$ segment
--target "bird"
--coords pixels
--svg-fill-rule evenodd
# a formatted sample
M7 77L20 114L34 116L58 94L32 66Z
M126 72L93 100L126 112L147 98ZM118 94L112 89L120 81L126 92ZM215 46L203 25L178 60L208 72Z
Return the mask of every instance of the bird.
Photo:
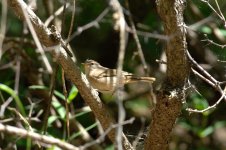
M135 82L140 82L138 81L152 83L156 80L156 78L152 77L139 77L131 73L124 71L121 72L121 76L119 80L117 80L117 70L108 68L101 65L97 62L93 60L87 59L83 64L84 66L85 74L92 87L98 91L102 93L113 93L116 89L117 87L121 87L127 84Z

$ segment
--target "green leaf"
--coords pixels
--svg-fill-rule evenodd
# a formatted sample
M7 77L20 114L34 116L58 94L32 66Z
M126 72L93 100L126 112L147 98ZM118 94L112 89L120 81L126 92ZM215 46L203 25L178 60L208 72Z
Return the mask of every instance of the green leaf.
M76 97L78 93L78 88L77 90L76 86L73 85L71 90L70 91L68 98L68 103L72 103L70 102Z
M66 114L66 110L65 110L64 106L60 105L62 104L60 103L56 100L53 100L52 103L52 105L56 110L60 116L61 119L64 119Z
M202 110L208 107L209 105L207 100L202 96L197 94L193 94L191 97L192 101L192 108L199 110ZM206 116L207 116L211 113L211 109L210 111L207 111L202 114Z
M48 90L50 88L45 87L47 86L39 85L33 85L28 87L30 88L28 89L37 90Z
M207 108L209 105L206 99L203 97L197 94L194 94L191 96L192 100L192 104L194 108L199 110Z
M30 137L27 137L26 146L26 150L31 150L32 144L31 145L32 141Z
M183 128L185 128L186 130L190 130L191 131L192 130L192 126L188 123L184 121L179 123Z
M128 101L125 103L125 107L131 109L135 110L139 109L143 109L148 108L148 103L146 99L140 98L141 99L137 99L133 101Z
M33 85L28 87L30 88L28 89L37 90L49 90L49 88L45 86L41 85ZM54 93L55 95L63 100L65 100L65 99L64 95L60 92L56 90L54 90Z
M220 128L226 126L226 121L219 121L215 123L214 126L216 128Z
M1 90L7 93L13 97L19 109L19 110L23 116L26 116L25 110L23 105L20 99L13 89L12 89L8 86L0 83L0 90Z
M212 29L210 27L206 26L202 26L200 29L200 31L207 34L211 34L212 33Z
M49 150L63 150L55 145L53 145L50 147L46 149Z
M48 126L52 126L50 125L57 119L59 118L56 116L50 116L48 119Z
M108 146L104 149L107 150L114 150L115 149L113 144L112 144Z
M206 128L199 133L199 135L202 139L203 138L211 134L212 132L213 134L214 128L213 126L210 126Z
M224 36L226 37L226 30L224 29L220 29L220 31L223 35Z
M133 113L135 114L133 115L139 115L137 116L141 115L145 115L148 111L149 113L149 108L148 104L149 105L148 101L144 98L139 98L137 99L136 99L132 101L126 101L125 104L125 108L129 110Z
M81 131L80 131L78 132L77 132L71 135L72 136L68 139L71 140L81 135ZM84 129L87 131L88 131L96 127L98 123L96 121L95 123Z
M63 100L65 100L65 97L61 92L54 90L54 93L55 95Z
M75 118L78 117L79 117L88 113L92 111L90 110L91 111L87 111L81 112L79 113L74 116Z

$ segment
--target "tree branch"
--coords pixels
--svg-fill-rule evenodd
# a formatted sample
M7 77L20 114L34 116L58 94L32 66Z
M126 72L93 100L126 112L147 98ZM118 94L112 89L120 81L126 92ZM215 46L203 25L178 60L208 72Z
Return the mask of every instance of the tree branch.
M169 39L166 44L166 48L165 49L167 57L167 71L166 82L164 82L163 88L157 94L157 103L154 111L152 115L152 119L151 123L147 137L145 147L146 150L164 150L168 149L168 145L171 131L175 123L177 118L180 114L182 106L182 102L184 101L185 97L184 87L188 79L189 74L189 70L190 70L186 55L187 46L186 39L186 30L183 25L183 15L184 5L185 1L179 0L157 0L156 3L158 12L163 22L164 26L164 31L166 35Z
M61 65L65 72L67 78L74 84L75 84L84 100L90 107L93 111L95 115L105 130L115 123L115 121L105 106L101 101L98 95L98 94L90 85L84 74L82 73L81 72L78 66L72 60L68 55L63 47L56 45L60 45L60 40L63 40L61 39L56 39L52 32L46 27L44 25L42 22L28 6L21 0L7 0L9 6L10 6L17 16L23 20L25 19L24 17L23 10L26 12L41 43L46 47L50 47L57 46L54 50L50 51L52 55L56 60L57 63ZM126 149L133 149L131 145L125 135L123 133L123 147ZM108 137L110 138L113 143L115 139L115 133L113 130L108 133Z
M25 138L29 137L33 139L34 140L48 144L56 145L57 146L63 149L68 150L78 150L80 149L72 145L55 138L43 135L41 135L32 131L28 131L24 129L22 129L15 127L7 125L4 125L0 123L0 131L3 132L10 134L21 136Z

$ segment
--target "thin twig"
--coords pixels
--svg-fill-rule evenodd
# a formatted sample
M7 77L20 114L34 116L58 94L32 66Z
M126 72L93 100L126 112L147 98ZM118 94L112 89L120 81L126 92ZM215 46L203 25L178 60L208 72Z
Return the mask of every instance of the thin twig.
M214 14L210 15L207 17L199 21L198 21L191 25L187 26L185 25L186 28L190 30L195 31L200 27L211 21L214 21L214 15L212 15Z
M69 114L68 99L68 93L66 87L65 76L63 68L62 70L62 74L61 72L62 76L62 79L63 91L65 99L65 103L66 113L66 129L67 137L65 138L69 138L70 136L70 123Z
M141 126L138 134L137 134L135 139L132 144L134 148L136 148L140 139L142 136L144 132L145 126L145 118L142 117L141 120Z
M217 43L212 40L209 39L207 35L205 35L206 39L200 41L205 41L210 43L211 44L219 47L223 49L226 47L226 43L225 45Z
M65 30L65 22L66 10L66 6L68 2L68 0L65 0L64 2L62 15L61 18L61 36L64 37L63 34L64 36ZM65 43L65 45L66 45L66 44Z
M146 75L149 75L149 70L147 66L147 65L143 52L140 42L138 37L137 32L135 25L133 21L132 15L133 14L129 13L129 21L131 25L133 33L132 31L132 34L137 46L137 51L141 61ZM156 96L154 92L153 91L153 87L151 83L149 84L150 88L150 96L151 94L152 101L151 103L153 103L153 102L156 103ZM129 11L129 2L130 1L126 0L126 5Z
M51 22L55 17L56 16L60 15L62 13L64 9L64 5L62 6L57 10L56 9L55 13L47 18L44 24L45 26L49 26L49 25ZM66 8L68 8L69 4L70 3L66 3Z
M220 85L221 82L218 81L214 78L205 70L193 59L187 49L187 55L189 59L193 66L197 68L203 75L202 75L193 69L192 71L202 79L212 86L213 87L219 92L222 94L224 93ZM203 76L204 74L205 76L205 77ZM226 101L226 96L225 99Z
M29 17L30 17L32 16L28 16L28 8L27 6L24 6L24 9L22 9L23 13L24 16L30 31L35 42L38 48L38 51L40 51L41 55L45 65L48 72L48 73L52 73L52 68L47 58L47 56L46 56L41 44L38 38L37 33L36 33ZM27 10L23 10L25 9L27 9Z
M193 66L200 70L206 77L216 85L217 85L218 81L214 78L205 70L193 59L187 49L186 53L187 51L187 55L189 59Z
M137 35L144 36L142 37L157 39L167 41L169 41L170 37L165 35L154 33L143 31L137 30ZM133 30L128 26L126 27L126 31L133 34Z
M22 137L25 138L29 137L33 139L34 140L39 141L43 143L54 145L55 145L63 149L68 150L78 150L80 149L76 147L59 139L58 139L51 137L43 135L41 135L32 131L28 131L24 129L22 129L15 127L7 125L2 125L4 124L0 123L0 131L3 132L14 135L17 135Z
M124 125L128 124L132 124L134 122L135 118L130 118L132 119L126 120L124 122L111 125L103 134L93 141L88 143L84 145L79 147L80 148L83 150L84 149L86 149L91 146L95 144L101 143L105 138L106 136L112 129L117 128Z
M19 56L15 58L17 59L16 62L16 70L15 83L14 88L15 94L18 94L20 82L20 74L21 68L20 70L21 66L21 61Z
M16 62L16 72L15 79L14 90L15 94L18 94L19 88L20 74L21 61L19 57L15 58L17 59ZM1 105L0 110L0 117L4 116L5 109L7 108L12 101L13 99L13 97L10 97L6 100L8 101L3 102L5 103Z
M206 0L201 0L202 2L206 3L218 16L220 19L224 21L224 18L214 9L213 6L210 4L209 1ZM222 12L220 11L220 12ZM221 14L222 14L222 13Z
M225 99L225 91L220 98L219 98L217 102L213 104L213 105L201 110L194 109L188 108L186 110L191 113L203 113L212 109L214 109L218 106L216 105L219 105L222 100Z
M24 117L26 116L21 115L20 112L17 111L17 109L9 107L7 108L12 111L19 116L19 117L28 128L28 130L33 132L34 130L33 129L26 118ZM41 148L40 143L37 143L38 147Z
M109 11L109 7L108 7L106 8L105 8L101 14L94 20L85 25L78 27L77 26L77 30L71 35L70 39L67 40L67 42L69 42L74 38L79 35L84 31L90 28L100 26L98 25L101 20L106 16Z
M6 0L2 0L2 12L1 21L0 36L0 61L3 53L3 48L2 50L3 43L5 36L6 31L7 17L7 2Z
M8 107L8 109L12 111L18 115L19 117L28 128L28 130L34 132L33 128L31 126L28 121L25 117L26 116L21 115L20 112L19 112L14 108ZM37 145L40 149L41 148L40 143L37 143Z
M139 39L137 33L136 28L133 21L132 15L133 14L129 13L129 21L131 26L132 32L133 37L136 43L137 49L138 54L142 63L144 69L147 75L148 73L149 75L149 72L145 58L143 52ZM130 9L129 7L129 3L128 0L126 0L126 6L128 10Z
M196 71L195 69L191 68L192 72L206 82L213 87L216 88L216 85L211 81Z
M47 127L48 123L48 120L50 112L52 102L53 94L55 89L55 85L56 75L58 69L58 65L56 63L56 66L52 68L54 69L53 72L52 76L51 77L50 87L49 100L47 104L47 108L45 110L43 122L43 126L42 128L43 134L46 134L48 126Z
M110 0L109 3L109 4L112 8L114 12L113 14L113 18L115 22L114 26L115 30L118 30L119 32L119 36L120 40L119 45L119 50L117 68L117 84L116 82L117 87L118 87L120 80L122 76L122 72L123 64L125 53L127 39L128 34L126 32L126 22L124 17L123 10L118 0ZM125 118L125 110L123 106L123 99L122 95L121 86L116 92L117 96L118 112L118 124L122 124L124 122ZM123 126L121 125L122 126L118 126L116 133L116 138L117 148L118 150L122 150L123 148L122 140L123 132Z
M66 139L70 137L70 123L69 114L68 99L68 94L66 86L65 77L64 71L62 67L62 79L63 91L65 99L66 116ZM72 32L74 22L75 12L75 0L73 0L73 9L71 22L70 27L68 34L67 39L69 39ZM65 46L67 47L69 43L67 42L65 42ZM66 8L66 6L67 0L64 5L64 8ZM63 14L65 14L65 10L64 9ZM62 24L62 29L63 27L64 21ZM65 15L63 16L65 17ZM64 19L65 22L65 18ZM63 32L63 29L62 30ZM72 55L72 52L71 53Z
M217 8L219 12L221 17L222 17L222 21L226 22L225 21L225 18L220 8L217 0L215 0L215 2L217 6Z
M70 26L67 39L66 45L68 45L69 39L70 41L70 37L72 33L74 24L75 16L75 11L76 7L75 9L76 5L76 4L75 0L73 0L73 8L71 20Z

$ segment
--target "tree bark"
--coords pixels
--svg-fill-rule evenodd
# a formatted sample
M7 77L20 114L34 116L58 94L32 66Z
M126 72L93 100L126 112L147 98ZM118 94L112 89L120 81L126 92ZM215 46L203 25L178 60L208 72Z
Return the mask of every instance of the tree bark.
M186 55L187 46L186 39L186 30L184 26L183 16L183 12L185 5L185 0L156 0L157 8L159 14L163 22L164 32L170 39L167 41L165 50L167 58L167 74L166 79L162 88L157 94L157 103L152 115L152 119L148 134L146 139L145 146L145 150L164 150L168 149L169 144L170 134L178 116L180 115L183 101L185 100L185 86L187 82L190 70Z

